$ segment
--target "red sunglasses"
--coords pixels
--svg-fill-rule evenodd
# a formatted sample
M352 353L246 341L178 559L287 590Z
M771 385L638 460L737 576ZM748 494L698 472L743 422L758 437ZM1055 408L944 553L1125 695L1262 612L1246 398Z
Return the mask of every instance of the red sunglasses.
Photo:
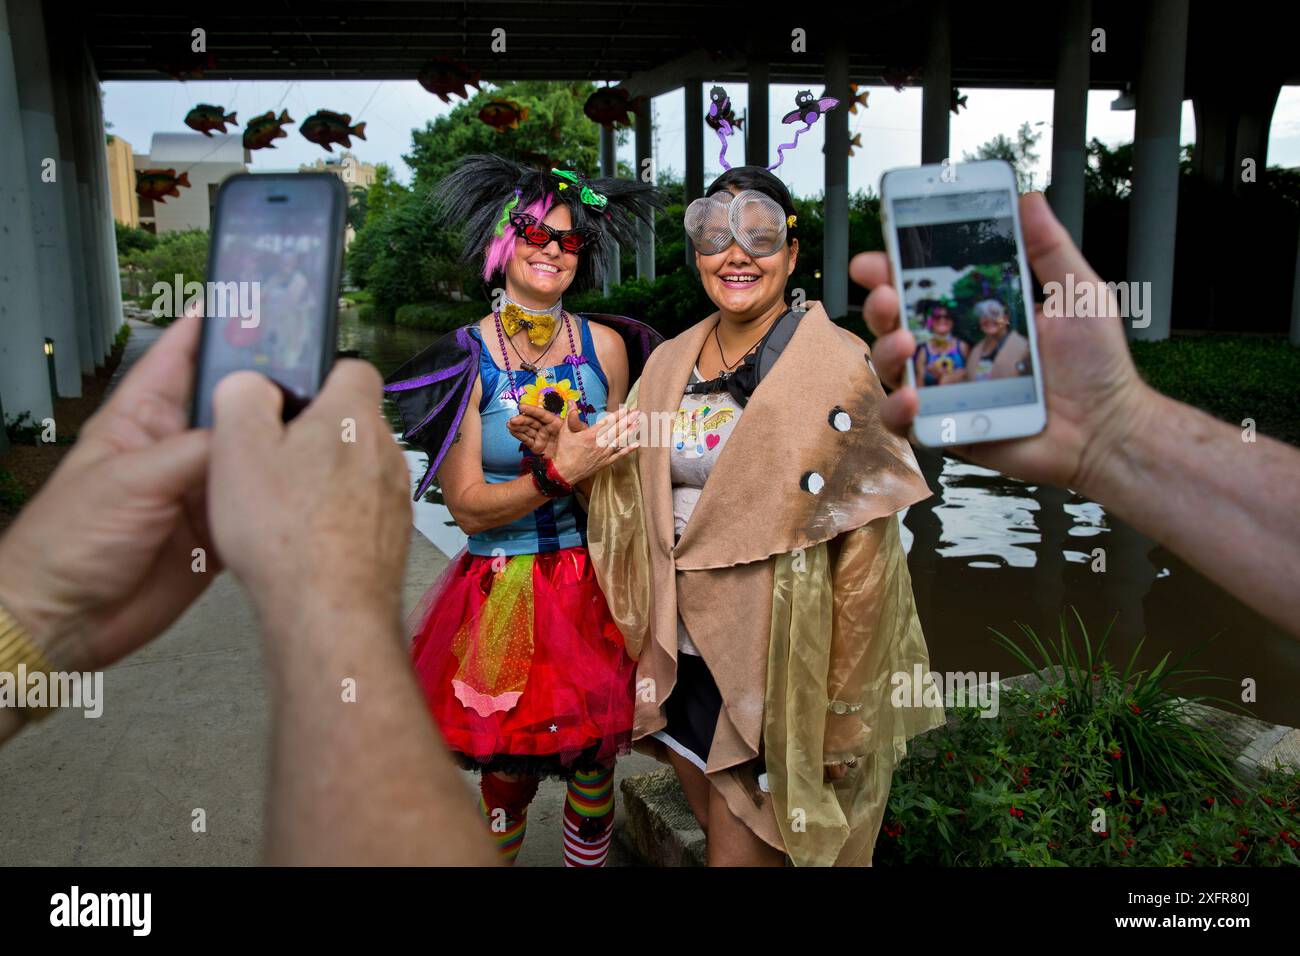
M578 253L595 239L594 233L587 229L556 230L537 220L534 216L524 213L511 214L510 221L518 236L531 246L544 247L552 241L556 242L562 251L573 254Z

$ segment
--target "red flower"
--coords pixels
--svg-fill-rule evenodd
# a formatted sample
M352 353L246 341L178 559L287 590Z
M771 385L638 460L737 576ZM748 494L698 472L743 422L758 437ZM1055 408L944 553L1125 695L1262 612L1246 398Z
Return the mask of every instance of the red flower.
M1132 713L1136 715L1141 713L1141 708L1137 705L1133 703L1129 703L1129 707Z
M1209 806L1213 806L1215 802L1215 798L1212 796L1204 798L1204 802Z

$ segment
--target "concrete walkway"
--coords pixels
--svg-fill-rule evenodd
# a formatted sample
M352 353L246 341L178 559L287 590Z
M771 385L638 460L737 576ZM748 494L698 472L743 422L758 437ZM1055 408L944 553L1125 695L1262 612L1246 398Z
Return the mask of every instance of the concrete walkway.
M0 859L7 865L244 865L260 862L269 757L270 721L260 641L252 609L235 579L224 573L166 634L105 673L103 716L85 719L79 711L62 711L23 731L0 750ZM544 782L534 803L519 865L562 865L563 783ZM408 611L447 564L447 556L414 529L405 580L405 600ZM113 384L163 331L157 326L131 319L133 333ZM658 766L652 759L637 754L621 760L615 780ZM207 833L192 832L196 809L206 811ZM466 802L476 800L477 777L466 773ZM625 864L628 857L616 842L611 852L611 865ZM624 817L619 799L618 826Z

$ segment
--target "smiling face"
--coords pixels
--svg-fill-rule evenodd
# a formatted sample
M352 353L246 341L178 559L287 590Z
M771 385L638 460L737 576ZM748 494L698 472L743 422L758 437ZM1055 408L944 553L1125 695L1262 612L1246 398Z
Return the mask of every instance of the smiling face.
M979 320L980 328L984 335L992 337L1002 334L1009 326L1009 320L1004 312L996 312L992 310L980 315Z
M697 250L695 258L704 290L711 300L722 312L741 320L752 319L764 314L784 299L785 286L797 262L798 244L797 240L783 246L773 255L759 258L749 255L734 240L728 248L714 255L701 255ZM740 191L732 187L733 194Z
M558 300L573 281L579 262L579 255L562 251L557 242L551 241L542 247L531 245L517 236L514 243L514 252L506 267L506 293L513 300L525 306L538 309L548 308ZM570 230L573 225L571 213L565 205L557 203L541 221L558 231Z
M946 337L951 333L953 326L952 318L945 307L937 307L931 312L930 321L930 328L933 333L940 337Z

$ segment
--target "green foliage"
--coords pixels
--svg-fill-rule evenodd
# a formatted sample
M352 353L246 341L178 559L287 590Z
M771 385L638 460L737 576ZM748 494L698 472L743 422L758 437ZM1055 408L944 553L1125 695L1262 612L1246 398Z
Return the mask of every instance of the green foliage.
M415 172L415 186L434 184L447 174L461 157L476 153L492 153L524 163L538 163L537 157L546 157L557 166L594 172L598 167L599 127L582 113L583 104L596 87L587 80L568 84L538 81L506 83L499 87L479 92L466 102L460 103L448 114L426 124L425 129L413 131L412 152L403 157ZM529 114L517 129L498 132L478 118L479 111L492 99L508 99L528 108Z
M1258 432L1300 446L1300 351L1282 338L1216 335L1178 337L1158 342L1132 341L1129 348L1144 378L1158 391L1199 408L1239 428L1247 417L1255 422Z
M1300 773L1277 771L1249 784L1229 775L1230 758L1215 735L1182 720L1187 704L1172 693L1189 679L1191 672L1164 660L1148 673L1133 669L1136 652L1121 669L1104 659L1105 637L1095 649L1079 619L1084 655L1076 653L1063 618L1060 643L1047 647L1028 627L1023 629L1036 657L1003 637L1021 660L1044 679L1037 689L1012 688L1000 692L998 716L990 718L962 702L949 710L951 722L918 740L896 773L875 858L878 865L1057 866L1295 865L1299 862Z
M575 312L604 313L628 316L648 324L667 337L675 336L714 312L716 308L705 294L696 276L688 270L683 270L659 277L652 283L641 278L631 278L612 288L606 297L598 289L566 298L566 306Z
M135 273L151 304L156 297L152 295L153 286L159 282L174 286L176 276L181 275L183 284L191 282L205 282L209 239L207 230L190 230L163 234L155 245L147 249L139 249L124 257L122 261L124 268Z
M367 302L361 304L358 309L358 320L363 323L370 324L393 324L395 320L394 310L390 307L381 303Z
M114 345L115 349L124 347L131 336L132 332L131 326L124 321L115 334Z
M27 494L15 477L7 470L0 468L0 511L14 513L23 507L27 499Z
M115 219L116 247L120 263L126 255L133 252L151 249L158 243L159 239L155 234L140 228L129 226Z
M1011 164L1015 170L1018 183L1022 191L1033 187L1032 176L1032 167L1039 161L1039 154L1034 151L1042 136L1042 132L1036 132L1027 121L1022 123L1014 140L1001 133L979 146L974 153L963 153L963 161L967 162L980 160L1001 159Z
M480 319L487 309L483 304L474 302L461 303L439 302L428 302L403 305L395 311L395 324L404 327L427 330L442 334Z

